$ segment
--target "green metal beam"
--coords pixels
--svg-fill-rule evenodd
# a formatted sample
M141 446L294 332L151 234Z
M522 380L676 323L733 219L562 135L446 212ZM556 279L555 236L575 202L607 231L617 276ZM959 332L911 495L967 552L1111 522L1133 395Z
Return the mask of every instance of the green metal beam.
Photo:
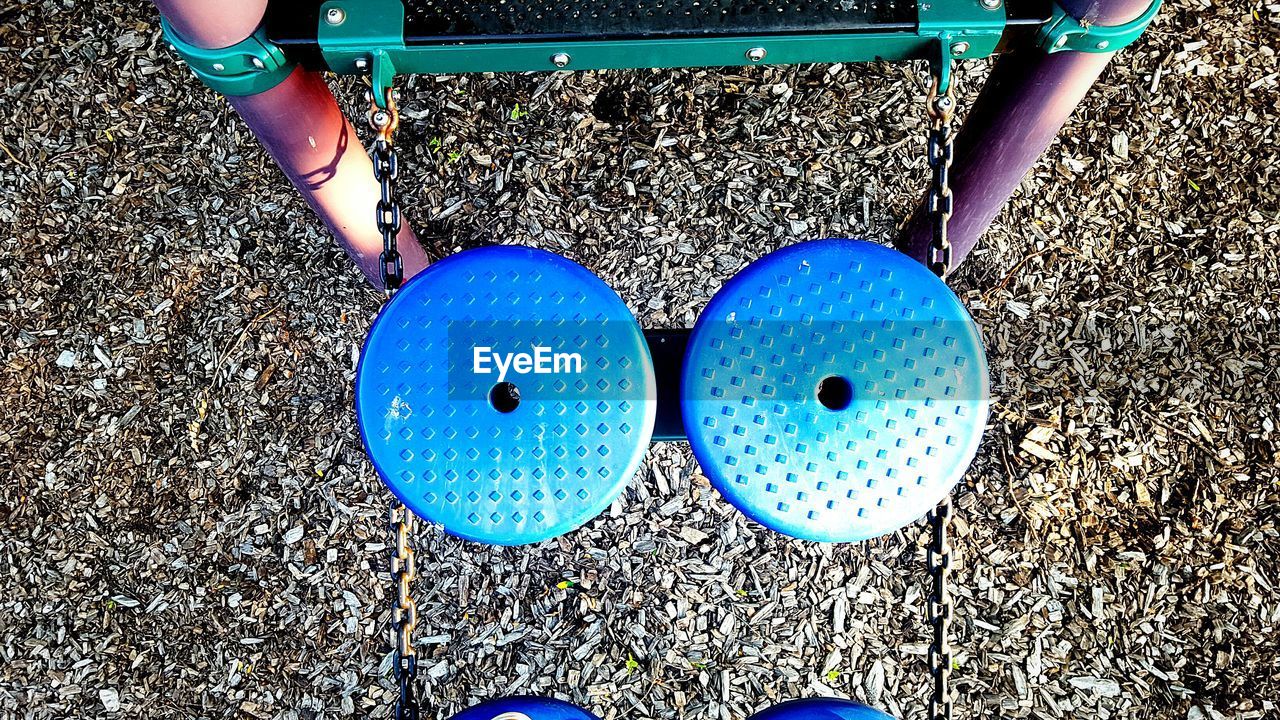
M380 54L384 56L378 64L400 74L577 70L735 66L770 64L822 63L936 59L940 43L954 59L981 58L993 53L1005 28L1004 4L978 0L920 0L917 30L835 34L732 36L622 40L574 40L550 42L472 42L448 44L405 45L402 6L399 0L330 0L322 7L318 39L323 58L331 71L348 74L371 73ZM374 90L390 79L379 77Z

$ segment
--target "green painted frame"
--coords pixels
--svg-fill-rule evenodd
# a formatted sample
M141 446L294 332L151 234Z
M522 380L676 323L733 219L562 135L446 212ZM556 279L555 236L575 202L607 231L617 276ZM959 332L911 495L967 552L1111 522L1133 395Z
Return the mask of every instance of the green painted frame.
M836 34L731 36L613 40L581 40L525 42L463 42L451 44L405 44L403 7L398 0L330 0L321 7L317 39L324 62L331 71L344 74L369 74L377 57L381 67L393 67L396 74L542 71L733 66L768 64L823 63L939 59L939 42L951 59L982 58L994 53L1007 23L1003 4L970 0L918 0L918 24L912 29Z

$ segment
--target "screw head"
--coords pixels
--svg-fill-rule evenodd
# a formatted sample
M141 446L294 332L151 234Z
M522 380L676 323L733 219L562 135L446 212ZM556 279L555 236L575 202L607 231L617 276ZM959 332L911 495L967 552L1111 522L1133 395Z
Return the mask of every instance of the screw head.
M256 57L251 57L251 64L257 69L265 69L265 64L260 58Z
M745 55L748 60L752 62L759 62L767 56L767 51L761 47L755 47L746 51Z
M225 70L225 65L221 63L213 63L212 68L214 71L221 72Z
M330 25L340 25L346 20L346 12L340 7L332 7L327 10L325 18L327 23Z
M967 52L971 48L970 43L964 41L960 41L953 44L949 47L953 56L960 56Z
M994 10L999 9L1002 5L1002 0L981 0L981 4L985 9L990 10Z
M362 72L368 70L369 64L368 59L362 57L356 59L354 64L357 70L362 71Z
M551 58L552 64L559 68L563 68L569 65L571 61L571 56L566 53L556 53Z
M1095 47L1099 50L1104 50L1108 48L1110 44L1108 40L1102 40L1097 43Z

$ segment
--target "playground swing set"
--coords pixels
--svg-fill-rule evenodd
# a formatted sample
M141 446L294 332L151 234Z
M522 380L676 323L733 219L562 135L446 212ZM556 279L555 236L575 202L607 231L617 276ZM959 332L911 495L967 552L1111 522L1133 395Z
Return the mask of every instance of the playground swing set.
M975 456L988 415L988 371L979 329L945 282L1116 51L1138 38L1159 10L1160 0L636 0L626 2L411 0L156 0L168 42L203 82L227 97L363 271L388 294L363 347L355 382L356 421L372 464L393 495L393 630L398 720L420 717L416 686L413 522L419 516L468 541L506 545L533 544L574 530L599 514L624 491L651 441L686 441L719 494L752 519L787 536L817 542L855 542L897 531L926 515L930 526L928 621L931 627L929 720L951 720L948 498ZM614 290L581 265L539 249L497 245L457 253L429 266L398 204L397 97L396 74L532 71L848 62L927 60L932 74L927 96L929 189L894 250L862 240L831 238L792 245L758 259L724 284L688 330L644 330ZM453 720L597 720L595 715L557 699L518 697L491 700L457 714ZM751 720L884 720L884 713L846 699L796 699L761 711ZM366 76L373 151L366 155L319 72ZM961 133L954 132L953 62L1000 55Z

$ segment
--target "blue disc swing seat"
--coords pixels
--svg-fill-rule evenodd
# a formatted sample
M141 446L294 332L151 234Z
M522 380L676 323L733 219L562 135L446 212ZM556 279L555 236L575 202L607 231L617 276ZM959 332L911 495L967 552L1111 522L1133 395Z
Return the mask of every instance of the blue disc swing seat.
M805 541L857 542L896 531L936 508L966 472L981 439L989 410L987 365L979 330L956 295L931 270L899 252L866 241L829 239L793 245L759 259L727 282L700 316L687 344L681 387L682 419L695 456L717 490L747 516L776 531ZM851 701L823 697L783 703L759 712L749 720L892 720L882 712ZM935 527L935 542L945 545L945 521Z
M538 697L509 697L489 701L465 710L455 716L450 720L600 720L597 716L576 706L557 700ZM785 702L755 713L749 720L893 720L891 716L862 704L843 699L807 699Z
M526 247L495 246L461 252L435 263L412 279L385 304L372 326L361 355L355 386L357 419L366 450L381 479L415 515L440 524L450 534L479 542L508 545L538 542L574 529L599 514L619 495L640 464L653 430L656 390L651 358L641 329L623 301L604 282L579 265L552 253Z
M551 698L515 696L488 701L465 710L454 716L451 720L600 720L597 716L573 705Z
M816 698L784 702L761 711L752 716L749 720L894 720L891 716L863 704L848 700L827 698Z
M894 250L867 241L828 239L793 245L763 257L735 276L717 293L697 321L686 350L681 399L685 427L696 458L720 493L747 516L776 531L798 538L817 541L859 541L897 530L932 510L964 474L977 449L988 414L987 365L978 328L949 287L920 263Z

